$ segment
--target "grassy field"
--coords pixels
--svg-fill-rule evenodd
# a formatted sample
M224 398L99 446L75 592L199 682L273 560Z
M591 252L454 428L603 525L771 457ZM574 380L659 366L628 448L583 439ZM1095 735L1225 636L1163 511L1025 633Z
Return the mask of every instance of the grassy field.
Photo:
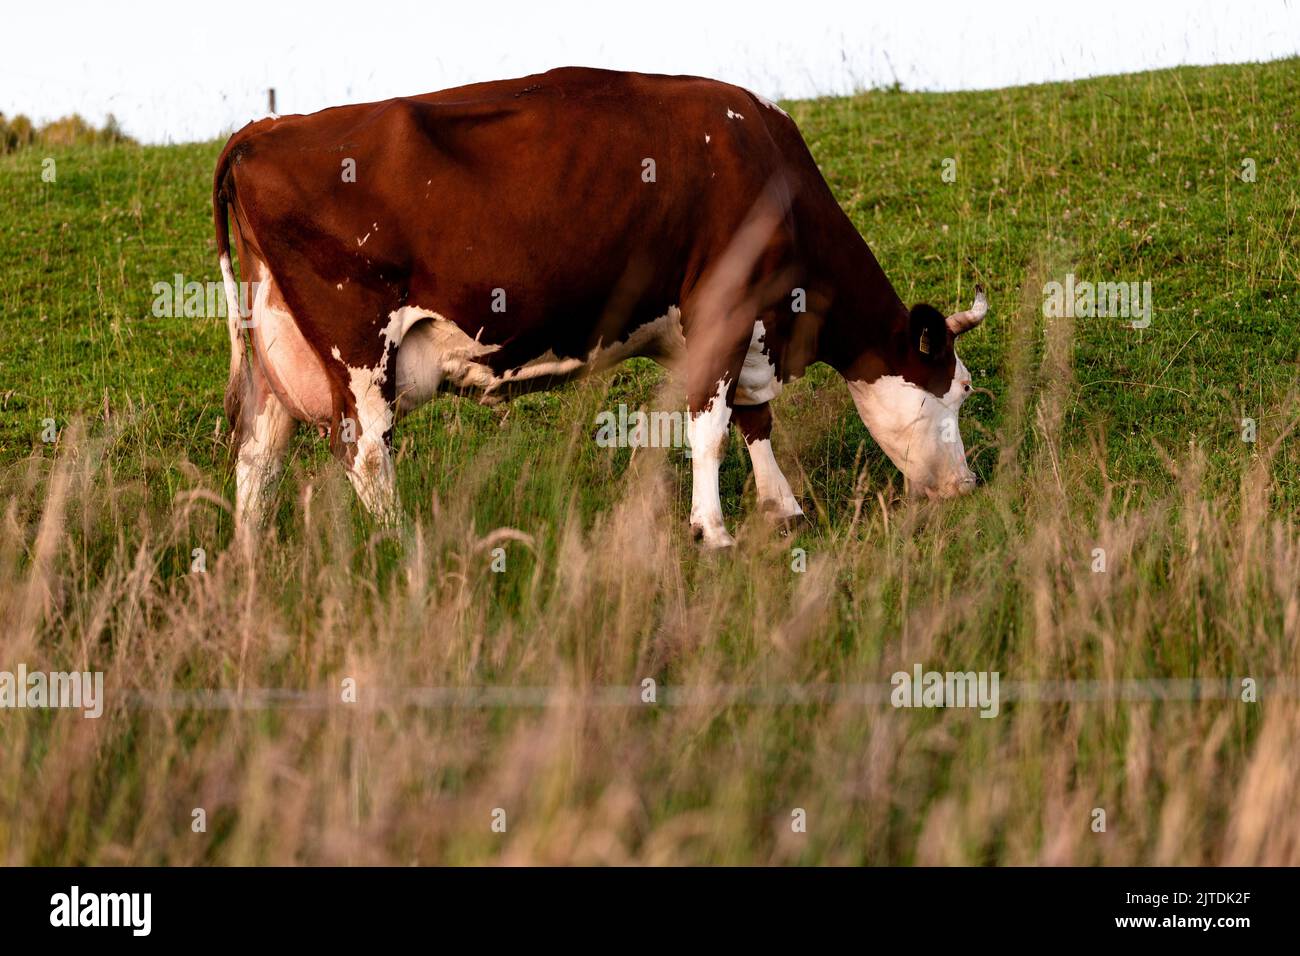
M888 92L788 104L829 182L906 301L965 308L976 281L989 290L990 318L959 344L981 390L963 408L965 443L986 486L956 503L909 502L833 373L819 367L776 402L775 452L814 520L791 539L775 535L756 512L747 456L733 437L723 471L724 507L741 543L731 554L699 554L687 532L690 468L680 451L604 449L593 442L595 413L621 403L681 407L672 387L650 363L495 410L444 397L397 426L398 475L408 520L397 533L373 527L317 436L301 432L279 493L276 523L250 566L231 543L226 437L220 406L228 359L223 319L153 318L154 282L218 280L208 198L218 144L57 150L55 182L42 181L43 152L0 157L0 669L104 671L108 701L98 721L60 710L0 710L0 862L11 864L563 863L1300 864L1300 464L1296 452L1300 61L1180 70L998 91L941 95ZM999 672L1003 699L994 719L966 709L895 709L888 700L891 673L924 669ZM1151 282L1152 324L1139 330L1116 318L1044 318L1044 285L1071 273L1080 280Z

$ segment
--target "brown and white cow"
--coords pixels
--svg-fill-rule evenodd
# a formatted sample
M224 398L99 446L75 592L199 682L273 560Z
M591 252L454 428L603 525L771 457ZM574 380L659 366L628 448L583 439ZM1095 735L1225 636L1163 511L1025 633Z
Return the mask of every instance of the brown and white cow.
M213 200L216 235L230 318L231 371L225 399L236 458L238 524L257 525L296 422L328 427L332 447L368 510L389 521L398 515L390 442L395 418L448 387L490 402L575 379L636 356L652 357L677 372L686 387L693 474L691 525L709 548L732 544L721 512L718 471L729 424L737 424L751 454L759 502L778 519L803 514L770 449L771 400L812 362L827 362L844 376L865 426L919 494L946 498L974 487L956 420L971 377L953 349L956 337L981 323L987 306L981 293L971 310L946 317L928 305L907 309L826 185L794 122L775 105L738 87L711 80L567 68L529 77L258 121L231 136L216 166ZM227 232L232 212L242 278L255 284L251 321L241 322Z

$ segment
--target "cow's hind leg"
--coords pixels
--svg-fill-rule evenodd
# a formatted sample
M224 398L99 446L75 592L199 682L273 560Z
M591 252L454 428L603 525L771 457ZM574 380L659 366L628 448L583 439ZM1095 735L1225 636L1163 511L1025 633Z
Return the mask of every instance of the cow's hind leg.
M396 524L400 513L391 443L396 407L394 389L385 385L396 375L386 375L383 364L378 370L349 368L349 382L344 402L346 413L340 422L336 452L345 465L350 482L364 506L379 523L387 525Z
M265 249L285 265L277 271L275 281L288 305L293 306L292 320L305 346L319 359L323 387L329 392L324 408L313 414L313 420L330 424L330 450L341 463L362 505L382 524L395 524L399 514L391 440L396 408L396 353L402 339L403 323L395 315L394 293L387 286L376 290L363 273L341 283L325 279L274 236L263 240Z
M281 471L286 450L297 423L271 389L257 361L249 363L247 377L242 385L243 393L239 408L239 421L234 437L235 449L236 497L235 521L237 529L251 532L263 525L274 482Z
M774 456L771 443L772 415L769 402L752 406L735 406L734 420L744 439L751 459L758 503L761 510L771 519L778 522L784 522L804 516L803 512Z

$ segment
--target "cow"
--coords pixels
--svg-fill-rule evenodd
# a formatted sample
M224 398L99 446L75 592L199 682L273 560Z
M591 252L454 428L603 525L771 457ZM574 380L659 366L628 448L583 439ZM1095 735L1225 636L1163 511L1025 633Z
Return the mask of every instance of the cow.
M929 304L906 308L824 180L794 121L777 105L743 88L704 78L565 68L542 74L250 123L229 138L217 161L212 198L218 255L226 293L232 363L225 398L236 478L236 526L257 527L296 423L320 427L366 509L386 523L399 517L391 444L395 420L446 388L491 403L593 374L634 356L650 357L673 371L685 389L692 476L690 527L706 549L734 545L722 514L718 472L730 425L736 425L749 451L759 505L776 521L798 520L804 513L773 454L771 401L814 361L841 373L865 426L917 495L946 499L975 487L956 420L972 380L953 343L981 323L988 306L981 290L972 308L946 317ZM243 312L230 253L231 218L241 277L255 291Z

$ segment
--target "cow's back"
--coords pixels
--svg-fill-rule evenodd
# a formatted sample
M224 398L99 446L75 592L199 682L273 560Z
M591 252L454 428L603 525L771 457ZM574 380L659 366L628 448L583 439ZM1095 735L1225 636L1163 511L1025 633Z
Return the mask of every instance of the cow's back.
M617 308L616 330L601 327L601 336L623 335L675 305L730 241L766 184L789 162L812 164L807 155L791 157L769 130L768 123L793 123L740 88L696 77L665 77L570 68L533 76L265 121L238 133L228 148L235 189L254 242L277 275L308 266L337 283L361 282L452 319L472 336L503 345L492 361L503 368L549 349L562 356L590 348L595 328Z

